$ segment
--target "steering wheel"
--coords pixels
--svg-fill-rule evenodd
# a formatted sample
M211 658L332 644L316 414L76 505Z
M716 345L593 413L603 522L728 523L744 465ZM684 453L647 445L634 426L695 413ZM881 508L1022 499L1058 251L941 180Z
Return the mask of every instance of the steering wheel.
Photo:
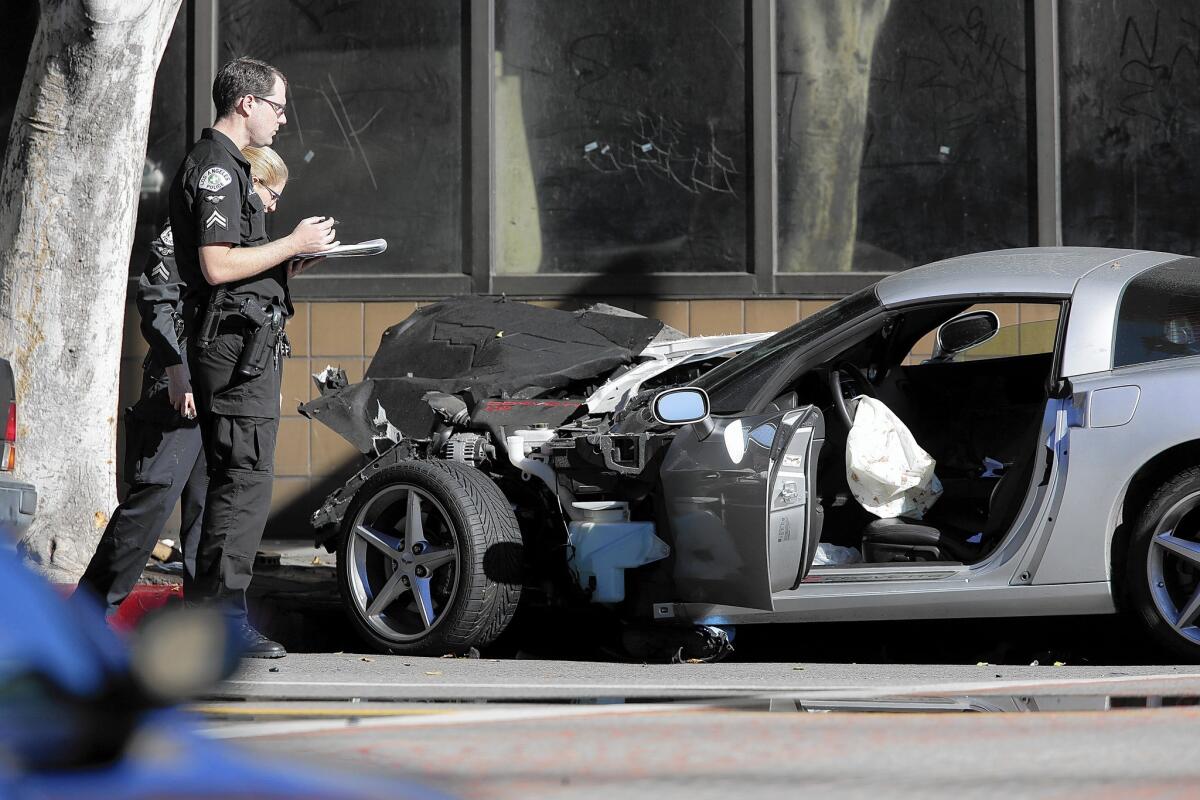
M849 429L853 424L856 400L860 396L874 397L874 388L862 370L851 362L842 361L835 364L829 371L829 383L835 406L841 419Z

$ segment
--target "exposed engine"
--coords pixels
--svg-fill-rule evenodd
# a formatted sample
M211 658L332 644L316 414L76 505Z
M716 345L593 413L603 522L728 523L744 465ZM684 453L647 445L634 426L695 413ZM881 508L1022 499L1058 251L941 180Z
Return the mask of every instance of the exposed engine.
M451 435L442 446L438 453L438 457L467 464L473 466L479 466L495 458L495 448L491 443L489 435L466 432L459 432Z

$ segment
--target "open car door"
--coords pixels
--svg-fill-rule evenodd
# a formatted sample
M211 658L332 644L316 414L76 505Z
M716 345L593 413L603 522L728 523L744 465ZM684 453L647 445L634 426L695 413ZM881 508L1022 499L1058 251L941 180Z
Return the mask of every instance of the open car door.
M667 452L661 471L667 515L675 555L674 576L678 600L771 610L773 593L797 587L807 572L820 538L822 512L815 494L817 461L824 438L823 415L814 405L766 414L708 418L712 424L696 423L681 429Z

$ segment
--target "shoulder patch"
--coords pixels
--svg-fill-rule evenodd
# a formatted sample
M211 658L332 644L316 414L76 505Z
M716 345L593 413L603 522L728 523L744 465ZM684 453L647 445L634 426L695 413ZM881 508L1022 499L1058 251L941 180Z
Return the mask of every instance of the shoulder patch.
M209 167L201 176L198 183L198 188L206 191L213 192L220 190L232 182L232 178L226 170L220 167Z
M162 243L168 246L173 246L173 233L171 227L167 226L161 233L159 237Z

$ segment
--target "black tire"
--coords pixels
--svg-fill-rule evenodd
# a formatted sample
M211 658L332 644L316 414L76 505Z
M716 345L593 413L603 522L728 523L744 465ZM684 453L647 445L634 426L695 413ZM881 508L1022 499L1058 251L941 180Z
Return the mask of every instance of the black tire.
M1200 624L1186 624L1177 628L1175 623L1200 588L1200 563L1176 554L1160 543L1163 536L1200 546L1200 467L1193 467L1179 473L1161 486L1152 496L1136 523L1130 542L1124 578L1130 613L1151 637L1174 655L1190 663L1200 662Z
M345 610L356 630L365 641L378 651L411 655L439 655L462 652L488 644L503 632L515 613L521 593L522 537L510 504L494 482L477 469L455 462L433 461L405 461L384 469L359 488L341 524L338 549L338 583ZM404 594L391 602L383 613L367 615L371 570L381 581L402 568L399 561L392 561L358 542L351 548L351 537L361 513L374 514L373 500L381 498L376 505L387 509L388 498L415 489L422 505L421 518L432 521L434 511L445 518L427 534L431 545L436 537L442 551L451 543L457 550L456 557L428 581L452 584L434 623L409 635L390 616ZM413 606L396 613L407 618L418 612L416 590L403 590ZM452 570L453 577L448 579L442 570ZM425 517L425 506L433 507Z

